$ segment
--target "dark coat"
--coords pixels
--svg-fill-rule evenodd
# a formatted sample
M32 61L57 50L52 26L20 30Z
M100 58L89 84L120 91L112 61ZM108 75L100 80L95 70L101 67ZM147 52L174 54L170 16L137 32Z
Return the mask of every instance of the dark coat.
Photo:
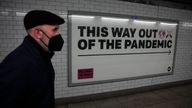
M51 58L54 54L43 51L42 47L30 36L26 36L22 44L7 56L0 64L0 108L54 108L54 70L52 64L50 60Z

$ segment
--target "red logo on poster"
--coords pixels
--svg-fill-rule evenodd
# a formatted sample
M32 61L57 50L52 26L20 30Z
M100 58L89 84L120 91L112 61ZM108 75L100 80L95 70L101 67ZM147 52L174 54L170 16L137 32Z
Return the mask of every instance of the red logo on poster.
M83 69L78 69L78 79L84 79L93 78L93 72L94 72L93 68L87 68Z

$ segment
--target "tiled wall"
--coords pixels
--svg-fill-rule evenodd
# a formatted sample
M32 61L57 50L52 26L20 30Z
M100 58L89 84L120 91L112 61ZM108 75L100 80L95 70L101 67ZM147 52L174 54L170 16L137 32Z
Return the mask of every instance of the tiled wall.
M80 96L90 94L101 93L106 92L140 87L147 86L169 82L179 81L183 80L192 79L192 27L188 27L182 26L183 22L192 22L192 11L174 9L163 7L154 6L132 3L124 2L116 0L1 0L0 3L0 61L2 61L5 56L19 45L22 41L26 33L24 29L22 20L25 13L31 10L36 9L41 9L48 10L60 15L66 19L67 10L75 10L96 12L113 13L117 14L134 15L161 18L175 19L180 21L179 26L177 44L176 54L174 75L154 77L150 78L141 79L126 81L108 83L91 85L74 87L68 87L68 83L67 60L68 62L67 53L67 37L67 24L64 24L61 28L61 33L65 41L65 43L62 52L56 53L52 60L56 73L55 87L55 91L56 98L62 98L76 96Z

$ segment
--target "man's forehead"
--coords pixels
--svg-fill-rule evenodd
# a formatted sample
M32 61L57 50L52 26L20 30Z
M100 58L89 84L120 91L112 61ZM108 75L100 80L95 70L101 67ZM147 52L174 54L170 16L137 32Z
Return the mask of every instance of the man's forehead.
M59 25L53 25L45 24L44 27L49 28L59 28Z

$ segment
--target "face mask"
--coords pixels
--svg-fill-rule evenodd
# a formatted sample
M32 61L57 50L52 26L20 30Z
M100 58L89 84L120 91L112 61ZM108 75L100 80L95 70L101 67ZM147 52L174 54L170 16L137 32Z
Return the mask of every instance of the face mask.
M42 41L44 45L45 45L48 47L49 51L61 51L62 47L64 43L64 41L61 35L59 34L54 36L50 38L48 36L48 35L41 30L49 39L49 41L48 45L47 45Z

